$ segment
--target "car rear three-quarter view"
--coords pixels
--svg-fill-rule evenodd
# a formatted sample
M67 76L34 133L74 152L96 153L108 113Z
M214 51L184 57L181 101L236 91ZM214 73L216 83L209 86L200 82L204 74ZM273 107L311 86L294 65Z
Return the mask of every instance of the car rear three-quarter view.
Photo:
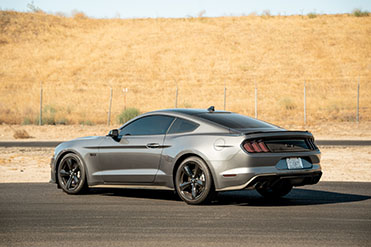
M256 119L235 113L224 111L215 111L213 106L207 110L197 109L172 109L156 111L144 114L128 122L118 129L113 130L106 136L81 138L60 144L56 149L51 165L52 181L69 194L76 194L91 187L149 187L175 190L181 199L190 204L200 204L210 201L218 191L255 189L263 196L269 198L277 198L288 194L294 186L300 186L318 183L322 174L320 164L320 152L311 133L306 131L289 131Z

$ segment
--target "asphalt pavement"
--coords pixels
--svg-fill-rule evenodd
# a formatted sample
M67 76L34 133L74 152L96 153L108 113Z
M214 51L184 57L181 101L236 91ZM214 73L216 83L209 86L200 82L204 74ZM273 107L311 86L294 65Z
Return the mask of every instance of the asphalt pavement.
M57 189L55 184L40 183L0 184L0 246L183 246L358 246L370 246L371 238L371 183L321 182L316 185L296 188L284 198L276 201L268 201L262 198L254 191L223 192L218 195L217 200L210 205L198 206L190 206L178 200L171 191L165 191L130 189L96 189L85 195L68 195Z

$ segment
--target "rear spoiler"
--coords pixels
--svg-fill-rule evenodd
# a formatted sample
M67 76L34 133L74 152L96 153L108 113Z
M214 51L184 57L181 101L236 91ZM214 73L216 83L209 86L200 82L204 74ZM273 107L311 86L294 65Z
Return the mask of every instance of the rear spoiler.
M244 133L247 138L248 139L252 139L265 138L269 137L270 138L282 138L280 137L287 138L313 138L313 136L310 132L306 131L272 131L268 132L250 132Z

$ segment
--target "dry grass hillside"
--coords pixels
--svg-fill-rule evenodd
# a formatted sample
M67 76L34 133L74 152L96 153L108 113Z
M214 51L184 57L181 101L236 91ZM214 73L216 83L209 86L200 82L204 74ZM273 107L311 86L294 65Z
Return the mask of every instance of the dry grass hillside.
M81 14L71 18L61 17L40 13L24 13L0 11L0 123L33 123L39 113L40 84L43 88L43 115L52 115L59 123L106 123L111 88L113 88L112 116L113 122L125 106L123 88L128 88L126 107L137 107L142 112L175 106L176 84L178 88L178 107L204 108L213 105L222 110L224 86L228 87L226 109L254 116L254 84L258 89L258 118L280 124L301 124L303 120L303 85L305 80L307 87L307 117L310 124L322 121L334 122L355 121L357 84L360 79L360 121L371 121L371 17L357 17L349 15L318 15L313 18L306 16L262 16L168 19L90 19Z

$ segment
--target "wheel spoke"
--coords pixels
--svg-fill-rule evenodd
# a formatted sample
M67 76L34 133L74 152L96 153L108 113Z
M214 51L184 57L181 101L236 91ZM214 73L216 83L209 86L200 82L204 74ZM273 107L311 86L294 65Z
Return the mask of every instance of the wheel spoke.
M72 175L68 180L66 184L66 189L69 190L71 188L72 178L73 180Z
M196 180L196 184L202 188L204 188L204 184L203 181L199 180Z
M193 175L191 169L190 170L189 166L184 166L184 170L188 177L192 178Z
M191 184L191 182L185 182L179 185L179 186L181 190L183 190L190 186Z
M67 165L70 170L72 170L72 161L69 157L66 161Z
M197 177L197 174L199 171L200 170L198 165L196 165L194 171L193 175L194 173L194 177Z
M76 185L79 183L79 180L77 176L73 176L73 179Z
M195 199L197 195L197 192L196 187L193 183L192 186L192 199Z
M71 175L66 171L63 169L60 170L60 174L63 178L64 177Z
M79 165L76 163L73 168L72 170L73 172L77 172L79 168Z

